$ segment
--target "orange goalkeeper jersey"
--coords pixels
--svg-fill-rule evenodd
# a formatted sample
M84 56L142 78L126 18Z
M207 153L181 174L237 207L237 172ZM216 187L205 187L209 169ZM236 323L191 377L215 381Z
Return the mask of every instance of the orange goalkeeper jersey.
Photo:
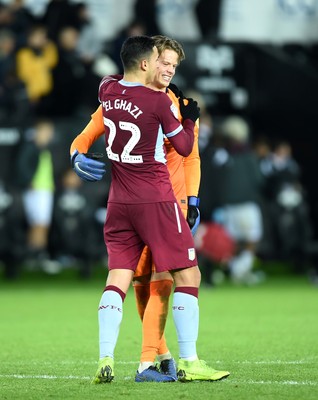
M195 125L194 136L194 145L191 154L185 158L179 155L167 139L165 141L167 164L173 189L181 209L187 210L187 196L198 196L201 175L199 150L198 145L198 135L199 125L197 120ZM71 155L76 148L79 153L86 153L96 140L97 140L105 133L103 120L102 107L101 104L96 111L92 115L90 121L83 130L73 141L71 145L70 151ZM178 110L179 108L179 103L177 98L173 92L168 90L168 95ZM183 120L179 110L179 121Z

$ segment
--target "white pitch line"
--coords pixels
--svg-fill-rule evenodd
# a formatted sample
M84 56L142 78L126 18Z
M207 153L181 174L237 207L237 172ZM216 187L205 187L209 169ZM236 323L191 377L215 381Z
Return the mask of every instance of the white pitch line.
M59 379L79 380L87 380L91 379L91 377L81 376L75 376L71 375L67 376L45 375L30 375L18 374L6 375L2 374L1 373L0 378L6 378L25 379L52 379L50 380Z
M289 386L287 385L294 386L318 386L318 381L267 381L241 380L229 378L221 383L231 384L260 385L282 385ZM12 374L13 375L7 374L0 374L0 378L25 379L37 379L60 380L90 380L92 377L84 376L78 376L70 375L66 376L48 375L34 375ZM134 378L132 376L124 377L124 380L130 380Z
M242 384L265 385L293 385L298 386L296 385L303 386L318 386L318 381L260 381L246 380L248 381L240 380L232 380L229 377L226 383Z
M313 363L317 361L315 360L297 360L287 361L283 360L263 361L254 361L244 360L242 361L234 361L234 363L239 364L246 364L263 365L261 364L268 365L295 365ZM224 363L224 361L222 362L220 361L216 361L216 363Z
M309 364L316 363L318 359L310 359L306 360L262 360L258 361L244 360L241 361L235 360L230 361L231 363L236 364L267 365L292 365ZM49 361L28 361L28 365L44 365L48 366L57 365L96 365L98 361L68 360L57 361L53 362ZM139 360L133 361L125 361L115 360L116 364L126 365L139 364ZM21 361L17 361L11 362L1 361L1 365L25 365L25 362ZM217 360L212 362L215 364L224 364L224 360Z

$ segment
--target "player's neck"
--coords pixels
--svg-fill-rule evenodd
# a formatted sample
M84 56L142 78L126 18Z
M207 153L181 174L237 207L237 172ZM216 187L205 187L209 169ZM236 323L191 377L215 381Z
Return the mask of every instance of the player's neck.
M162 87L158 88L158 86L157 86L152 83L151 83L147 85L147 87L153 90L157 91L166 92L167 87L166 89L166 87Z
M144 74L139 74L135 72L131 73L125 73L123 77L123 80L127 82L137 82L143 85L145 85L148 83Z

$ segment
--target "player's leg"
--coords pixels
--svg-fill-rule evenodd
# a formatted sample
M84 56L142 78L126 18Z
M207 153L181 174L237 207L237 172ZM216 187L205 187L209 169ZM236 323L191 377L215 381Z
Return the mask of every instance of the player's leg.
M110 382L114 377L114 351L117 341L122 318L123 304L127 291L130 286L132 279L144 246L138 234L136 233L127 213L127 208L120 204L109 203L108 210L104 227L104 239L107 247L108 255L108 267L109 271L105 288L100 300L98 312L99 328L99 340L100 358L99 365L92 383L103 383Z
M133 276L133 271L127 270L114 269L109 271L106 286L101 297L98 310L99 332L99 361L98 368L92 382L95 384L111 382L114 377L114 352L117 341L122 318L123 308L123 304L125 297Z
M191 360L197 358L196 344L198 337L199 317L198 294L201 276L198 266L185 269L179 270L172 273L176 285L173 296L173 303L172 307L173 311L173 317L177 332L179 348L179 357Z
M217 371L206 365L206 363L198 358L196 347L198 337L199 317L198 292L201 280L201 275L197 263L197 258L195 252L193 238L187 222L178 205L174 204L158 204L154 218L155 220L156 216L165 227L164 238L160 231L154 232L149 245L152 251L154 261L158 272L168 269L173 275L175 286L173 298L173 317L177 333L179 348L178 376L181 381L201 380L206 381L223 379L230 374L226 371ZM170 249L167 251L162 251L162 249Z
M167 347L163 334L168 311L169 299L173 282L170 273L154 274L151 283L150 278L152 270L152 261L151 252L146 246L139 261L133 282L138 312L143 323L143 330L142 349L140 362L135 379L138 382L152 381L163 382L176 381L176 371L175 364ZM160 347L161 353L159 357L160 364L164 369L161 374L156 368L155 362ZM174 366L173 370L170 365Z
M143 319L145 310L149 299L150 293L150 284L149 280L148 282L143 281L143 282L137 280L133 280L133 285L135 296L137 311L142 322Z
M150 293L150 283L152 271L152 257L150 249L146 245L143 250L136 269L133 279L133 284L136 302L137 310L141 320L143 320L144 313L149 299Z
M164 334L169 304L169 298L171 293L173 282L170 273L155 273L150 283L150 296L145 311L143 321L143 334L141 358L141 362L138 371L141 372L147 365L147 363L150 359L153 363L157 357L160 364L159 371L165 374L172 376L176 379L176 375L175 364L171 354L167 346Z
M172 272L176 287L173 298L173 316L177 332L180 354L180 365L185 362L191 364L187 366L186 377L179 380L217 380L230 374L226 371L217 375L215 370L207 366L197 357L196 346L199 322L198 292L201 276L197 263L192 234L185 218L176 202L166 202L143 205L139 206L141 212L147 212L147 218L135 220L141 235L147 237L149 247L150 247L157 272L167 271ZM164 230L160 228L164 225Z
M197 353L196 345L198 337L199 315L198 294L201 277L198 267L192 267L176 271L173 274L176 286L173 298L173 317L177 332L179 348L178 377L179 381L191 381L195 380L210 381L214 381L223 379L229 376L229 372L216 370L208 366L204 361L199 359Z

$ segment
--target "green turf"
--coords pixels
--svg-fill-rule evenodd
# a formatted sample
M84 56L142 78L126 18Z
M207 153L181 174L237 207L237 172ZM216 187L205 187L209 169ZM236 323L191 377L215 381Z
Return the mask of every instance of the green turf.
M198 345L198 355L216 368L229 370L232 374L227 380L211 383L181 383L163 384L134 382L134 375L138 364L141 339L141 325L138 319L132 290L128 293L124 308L124 316L116 351L115 382L105 385L90 385L90 380L96 370L98 351L97 307L105 279L101 275L83 283L76 276L43 278L39 276L23 277L16 282L6 282L0 279L0 399L142 399L160 400L209 399L231 399L240 400L259 399L318 400L318 288L310 285L304 277L272 277L259 287L237 287L227 284L214 288L201 287L200 296L200 331ZM166 333L171 351L177 357L176 335L170 313Z

